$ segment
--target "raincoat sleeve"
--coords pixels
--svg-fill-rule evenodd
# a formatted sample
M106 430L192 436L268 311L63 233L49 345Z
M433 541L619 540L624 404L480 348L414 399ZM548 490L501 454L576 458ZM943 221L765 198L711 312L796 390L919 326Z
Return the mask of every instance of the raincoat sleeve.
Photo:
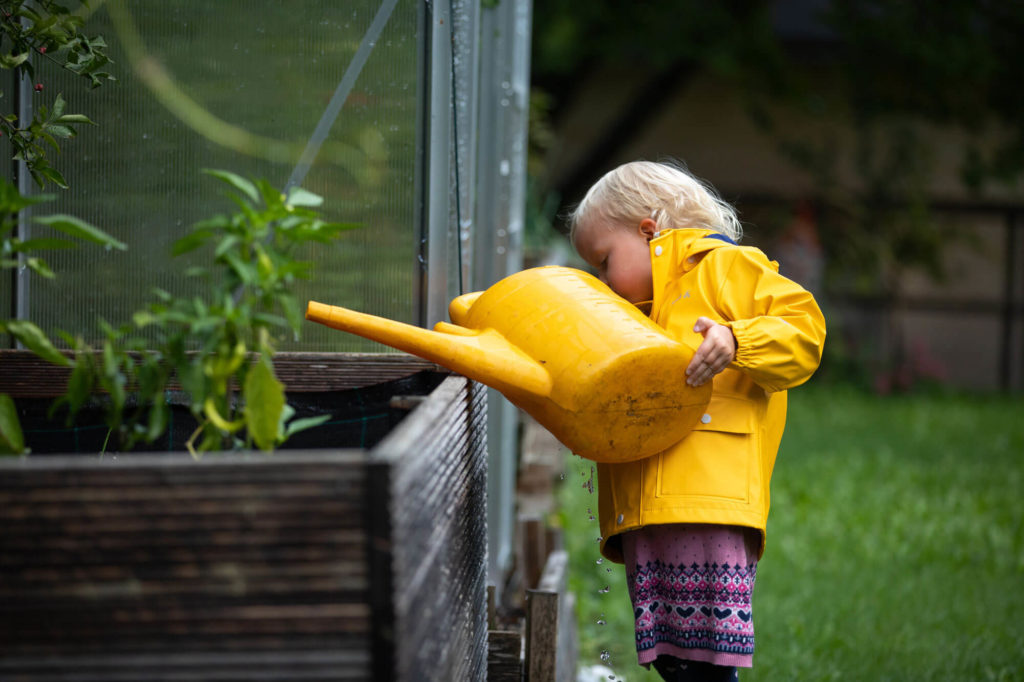
M731 252L732 259L724 258L719 263L722 286L717 297L718 306L737 342L736 357L732 366L745 373L764 389L771 391L785 390L802 384L814 373L820 362L825 336L825 323L823 315L812 294L795 282L779 274L776 263L769 261L762 252L753 248L742 247L719 250Z

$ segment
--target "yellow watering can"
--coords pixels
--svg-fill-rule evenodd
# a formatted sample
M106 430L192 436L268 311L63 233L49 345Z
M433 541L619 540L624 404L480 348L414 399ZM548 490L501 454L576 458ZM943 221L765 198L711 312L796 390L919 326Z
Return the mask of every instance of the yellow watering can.
M452 301L448 309L453 324L438 322L434 331L313 301L308 302L306 319L359 335L427 359L494 388L538 421L573 452L594 461L611 463L635 460L658 453L685 437L704 413L711 395L711 382L699 387L687 386L685 371L695 350L666 337L662 328L592 275L571 268L552 266L524 270L499 281L485 291L462 295Z

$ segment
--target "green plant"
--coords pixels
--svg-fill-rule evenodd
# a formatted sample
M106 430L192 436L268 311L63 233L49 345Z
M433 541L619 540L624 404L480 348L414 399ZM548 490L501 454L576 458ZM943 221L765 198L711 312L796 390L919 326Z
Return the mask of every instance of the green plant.
M111 62L105 52L106 44L101 36L89 37L79 32L83 19L55 0L0 0L0 69L13 71L16 79L37 80L33 59L45 60L89 80L93 88L115 77L101 69ZM59 153L59 140L75 137L77 124L94 124L83 114L65 113L66 102L59 92L49 108L40 102L29 120L22 120L17 112L0 116L0 136L10 141L13 157L30 175L41 189L47 181L67 189L68 184L63 175L47 159L48 146ZM39 251L75 247L75 242L62 238L22 238L17 231L19 216L33 205L52 199L52 195L22 196L14 185L0 178L0 271L23 266L41 276L52 279L55 275L42 258L34 254ZM56 349L44 332L28 320L0 320L0 334L10 334L28 349L57 364L67 365L71 361ZM127 247L95 227L73 216L55 215L32 220L73 238L120 249ZM13 399L0 394L0 453L20 454L26 450ZM37 81L33 87L35 97L44 97L44 83ZM88 7L86 0L79 0L79 6Z
M94 226L76 217L63 214L57 214L31 218L33 223L43 225L63 234L63 237L41 237L22 240L17 234L18 218L22 211L31 206L52 200L54 195L42 194L28 197L21 195L12 184L0 177L0 267L7 269L19 266L19 256L24 257L24 266L41 276L52 279L56 276L41 257L33 254L39 251L74 248L76 244L67 237L125 251L127 246Z
M156 301L134 314L132 323L116 327L103 323L104 340L96 349L79 337L63 336L75 351L67 394L59 401L75 413L88 402L95 388L105 392L105 422L125 450L140 442L152 442L166 430L169 408L166 398L172 377L176 379L199 426L185 445L194 456L203 451L240 446L271 450L295 432L319 424L327 418L292 419L294 411L286 404L283 385L275 376L272 360L278 336L289 331L298 336L303 317L291 288L297 279L308 277L310 264L297 258L297 249L310 242L327 243L355 224L324 222L313 209L323 203L320 197L297 187L284 195L263 180L254 182L225 171L206 171L233 189L229 194L239 211L198 222L191 233L174 244L175 257L208 247L213 251L213 267L190 267L184 273L205 283L205 296L185 297L156 289Z
M75 240L97 244L107 248L126 249L126 245L87 222L69 215L59 214L32 218L32 222L45 226L61 235L22 239L17 232L19 218L28 207L53 199L52 195L22 196L12 184L0 177L0 270L10 270L23 265L40 276L51 279L56 276L43 259L35 254L39 251L72 248L77 245ZM8 333L26 348L52 363L66 366L71 364L71 360L55 348L45 333L29 320L0 320L0 334ZM0 394L0 453L19 454L26 450L13 401L8 395Z
M104 39L100 36L89 37L78 32L84 20L61 3L50 0L1 0L0 5L0 68L14 71L17 76L37 80L33 59L45 60L88 80L93 88L108 80L115 80L114 76L102 69L110 63ZM0 117L0 133L8 138L13 148L13 158L23 163L40 188L48 181L66 189L68 185L63 175L48 161L45 144L60 152L58 140L76 136L75 124L93 124L85 115L65 113L65 101L59 92L50 107L40 104L29 121L20 120L16 113ZM44 84L37 81L33 88L36 96L43 96ZM78 4L87 8L88 2L79 0Z

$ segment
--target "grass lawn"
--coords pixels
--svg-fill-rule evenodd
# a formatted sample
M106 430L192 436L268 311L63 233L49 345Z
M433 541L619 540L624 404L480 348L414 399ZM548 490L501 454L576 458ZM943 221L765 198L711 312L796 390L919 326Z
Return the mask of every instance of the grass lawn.
M767 551L759 565L754 603L757 643L753 670L741 673L741 680L986 681L1024 680L1024 625L1017 612L1024 608L1024 399L940 394L880 397L846 389L813 385L791 391L789 421L773 477ZM581 667L598 664L606 650L617 680L661 680L636 665L631 613L622 567L597 563L597 522L589 520L588 508L596 511L598 500L585 489L591 463L570 455L560 498L571 564L570 588L577 592Z

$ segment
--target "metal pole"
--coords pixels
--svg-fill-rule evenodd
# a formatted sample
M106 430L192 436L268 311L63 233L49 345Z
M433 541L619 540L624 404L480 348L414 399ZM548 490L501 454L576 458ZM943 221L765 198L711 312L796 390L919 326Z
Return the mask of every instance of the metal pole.
M286 191L303 183L323 143L330 131L377 41L397 4L397 0L383 0L377 12L320 119L286 185Z
M1001 325L1000 386L1005 391L1009 391L1012 386L1013 374L1012 341L1014 336L1015 298L1016 275L1020 270L1020 266L1016 262L1018 254L1017 231L1017 211L1009 210L1006 214L1006 236L1003 311Z
M448 23L451 19L451 9L449 0L437 0L428 3L430 50L428 56L430 67L429 90L427 94L427 141L425 215L426 219L425 294L423 316L420 320L420 325L429 326L445 319L448 290L448 248L450 229L451 199L451 181L450 174L452 149L451 102L451 36Z
M30 272L25 263L25 253L19 253L14 283L13 304L13 318L18 319L29 319L29 290ZM18 116L18 127L25 127L32 119L32 84L28 76L23 74L15 85L16 101L15 110ZM20 193L26 197L32 190L32 179L25 161L16 161L14 167L14 183ZM30 221L31 207L27 207L18 213L17 237L24 242L30 239ZM22 347L19 342L15 347Z

